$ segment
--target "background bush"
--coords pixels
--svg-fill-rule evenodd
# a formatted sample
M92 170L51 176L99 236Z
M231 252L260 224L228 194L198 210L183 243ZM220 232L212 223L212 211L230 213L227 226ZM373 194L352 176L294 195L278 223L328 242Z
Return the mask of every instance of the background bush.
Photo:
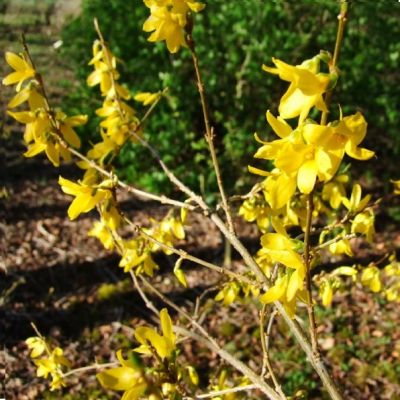
M265 1L257 0L235 1L212 0L207 2L207 10L196 17L194 34L212 112L212 123L218 136L217 146L228 191L239 190L248 183L249 174L243 174L255 150L253 134L256 130L263 136L272 138L265 120L265 112L268 106L275 112L279 95L285 85L261 70L262 63L271 64L272 55L293 64L318 54L320 49L333 50L336 28L337 1ZM95 118L92 110L101 103L97 88L86 88L85 80L91 68L87 65L91 54L91 45L96 36L93 27L93 17L97 17L113 52L123 60L121 81L125 82L134 94L139 91L157 91L166 86L170 87L168 100L162 102L147 124L146 133L159 150L165 161L186 183L197 189L215 190L216 186L209 164L203 136L203 124L189 51L181 51L176 55L170 55L163 43L154 44L147 42L147 34L142 31L142 25L148 15L148 9L138 0L108 0L106 6L103 0L83 0L82 14L63 29L64 55L74 64L80 84L75 87L65 104L70 112L87 112L93 119L84 132L87 140L98 141ZM356 0L352 3L350 21L346 33L340 66L343 71L339 87L333 98L344 104L357 105L369 122L369 133L366 145L377 151L382 169L389 175L394 172L388 164L389 157L397 156L400 150L400 139L398 128L400 120L398 88L400 84L399 62L400 58L400 8L397 0L379 1L366 1ZM138 146L129 145L120 153L119 166L122 176L138 185L154 191L171 191L170 185L151 160L148 153ZM343 112L355 112L354 107ZM337 115L338 107L331 107Z

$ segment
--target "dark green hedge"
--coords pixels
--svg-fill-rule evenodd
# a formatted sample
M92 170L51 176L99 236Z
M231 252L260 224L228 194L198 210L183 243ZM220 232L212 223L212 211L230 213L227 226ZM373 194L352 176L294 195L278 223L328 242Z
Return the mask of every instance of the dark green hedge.
M245 171L255 149L253 134L256 130L266 137L270 134L265 119L265 111L269 108L274 111L286 85L261 70L261 64L270 63L272 55L294 64L318 54L320 49L333 50L339 6L337 0L325 1L209 0L203 13L196 15L194 33L212 112L212 123L218 135L217 145L229 191L245 185L249 176ZM160 151L164 159L186 183L197 189L215 190L215 180L210 167L203 137L203 126L189 51L182 50L176 55L170 55L163 43L155 45L146 41L148 35L140 29L148 14L147 9L140 0L83 0L82 14L63 29L64 55L75 66L80 83L65 102L70 112L87 112L93 117L86 134L89 140L95 140L96 125L93 110L101 103L97 90L85 87L85 79L91 69L86 65L91 55L91 44L94 39L93 18L97 17L114 53L123 60L122 79L134 94L138 91L155 91L167 86L170 88L168 100L163 102L146 127L148 138ZM400 4L395 0L353 0L344 45L339 64L343 72L334 99L347 112L362 111L369 122L370 130L368 144L375 149L381 162L385 163L400 152L399 122L400 52ZM162 191L171 189L166 179L154 164L146 151L134 145L127 147L119 156L119 167L125 178L151 190Z

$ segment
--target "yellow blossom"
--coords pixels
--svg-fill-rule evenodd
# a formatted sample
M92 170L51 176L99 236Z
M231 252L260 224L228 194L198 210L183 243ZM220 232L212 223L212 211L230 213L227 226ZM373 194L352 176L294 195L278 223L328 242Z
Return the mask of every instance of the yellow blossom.
M351 276L354 281L356 279L357 271L354 267L343 266L337 268L328 274L324 273L323 277L318 279L320 279L319 290L319 294L322 300L322 304L326 307L330 306L332 302L334 293L342 286L342 276Z
M398 181L392 181L392 182L394 185L394 194L396 194L396 195L400 194L400 180L396 180Z
M363 270L361 278L361 281L364 286L367 286L375 293L380 291L382 286L379 269L375 266L374 265L370 265Z
M264 233L268 228L270 224L271 210L263 199L260 195L256 195L248 199L246 199L241 206L238 214L242 216L246 221L250 222L257 221L258 228Z
M350 243L348 239L343 239L331 244L330 244L328 248L331 253L335 255L338 255L345 254L349 256L353 256L353 254Z
M218 292L215 298L216 301L222 301L222 302L225 306L229 306L230 305L236 300L238 296L240 291L240 287L238 283L234 281L233 281L224 285L223 289Z
M271 142L264 142L256 136L256 140L263 144L253 157L274 160L276 170L271 173L264 173L267 177L267 182L270 186L270 195L273 199L275 192L280 198L279 205L281 206L290 199L296 185L302 193L307 194L312 191L318 178L321 182L328 182L334 177L345 154L358 159L369 159L374 153L366 149L357 147L366 134L366 122L360 113L344 118L337 124L321 125L313 123L304 123L294 130L281 118L276 118L268 110L267 119L274 132L281 138ZM274 209L273 201L267 199Z
M119 78L119 74L116 68L116 58L107 47L102 45L101 41L96 40L93 45L93 57L89 64L89 65L93 65L95 70L88 76L87 81L88 86L95 86L99 84L102 96L104 96L109 99L119 96L127 100L131 97L129 91L116 82Z
M362 194L362 189L361 187L358 183L353 186L351 195L350 199L344 198L343 197L342 201L345 206L350 212L357 213L363 211L367 205L372 196L368 195L363 198L361 198Z
M4 78L2 82L4 85L8 85L17 84L16 91L19 92L23 83L27 79L35 77L35 71L32 66L28 59L27 61L24 56L21 57L11 52L6 52L5 57L7 62L15 71Z
M96 221L93 226L91 230L88 232L88 236L95 237L100 240L106 250L113 250L114 246L114 239L110 230L110 229L104 221L100 220L102 221Z
M80 147L80 140L73 127L86 123L87 118L83 115L68 117L63 112L57 112L55 116L57 127L55 127L53 121L50 117L48 112L44 109L39 109L34 111L10 112L7 113L19 122L26 124L24 139L28 146L27 150L24 154L25 157L32 157L44 151L54 166L59 166L60 162L60 156L65 160L69 161L71 157L69 152L65 147L60 144L59 132L65 141L73 147Z
M160 98L160 92L155 93L145 92L140 92L135 95L134 98L135 101L140 102L145 106L152 104L157 100Z
M288 273L282 276L277 278L274 285L268 289L268 291L259 298L262 303L268 304L276 301L280 301L284 306L290 317L294 318L296 306L296 296L291 293L290 300L287 294L288 292L290 278Z
M277 68L271 68L263 65L263 69L267 72L278 75L283 80L290 82L290 86L280 101L279 110L280 116L285 119L289 119L299 116L299 123L303 122L307 117L311 108L315 106L322 111L327 111L326 106L323 99L323 95L327 90L330 79L328 75L319 73L319 59L316 57L312 59L304 61L301 65L294 66L287 64L279 59L273 58L272 60Z
M63 191L67 194L75 196L75 197L68 209L68 215L71 220L75 219L82 213L88 212L101 202L111 197L111 192L112 184L111 180L107 180L98 185L94 186L83 183L76 183L64 178L60 176L58 181Z
M153 276L154 270L159 268L158 267L153 260L149 249L145 249L143 241L139 240L131 240L123 243L124 248L121 260L120 259L119 267L124 268L124 272L129 272L131 269L136 268L136 275L143 271L149 276Z
M9 109L15 108L27 101L29 105L30 110L33 111L43 107L43 110L46 106L45 100L41 94L39 94L35 87L31 84L25 87L18 92L10 101L7 106L8 110Z
M347 183L349 178L348 175L343 174L337 176L331 181L327 183L323 186L322 193L322 200L328 200L331 207L335 209L339 208L340 204L342 203L343 199L346 195L346 192L344 187L344 183Z
M298 270L304 270L304 264L301 256L294 250L296 247L295 243L288 237L278 233L265 233L261 238L261 242L262 246L268 254L272 261L280 263L286 266L286 267Z
M116 354L121 366L105 370L97 374L96 376L100 383L104 388L119 391L125 391L121 399L122 400L135 400L144 395L148 386L143 374L141 368L128 359L124 359L122 355L122 351L118 350Z
M35 358L40 356L45 352L46 348L46 343L44 339L40 337L31 337L27 339L26 339L25 343L26 343L28 347L31 351L30 356L31 358Z
M68 117L62 112L58 112L56 115L57 122L58 122L60 131L67 143L76 148L80 148L81 142L79 137L73 128L82 125L86 124L87 120L87 115L79 115Z
M176 345L176 338L173 332L173 327L171 319L166 308L163 308L160 313L160 319L162 334L162 336L153 329L148 327L140 327L135 330L135 337L141 345L134 351L141 353L151 355L154 348L159 357L163 359L171 357Z
M167 47L171 53L175 53L179 50L181 46L186 46L186 42L185 38L184 29L187 23L187 14L189 11L198 12L202 10L206 5L195 1L189 0L144 0L145 4L150 10L151 14L144 24L142 29L146 32L152 32L148 39L149 42L166 41Z
M373 211L370 209L358 214L357 214L352 222L351 231L353 233L358 233L366 235L367 242L372 243L375 232L374 224L375 218Z

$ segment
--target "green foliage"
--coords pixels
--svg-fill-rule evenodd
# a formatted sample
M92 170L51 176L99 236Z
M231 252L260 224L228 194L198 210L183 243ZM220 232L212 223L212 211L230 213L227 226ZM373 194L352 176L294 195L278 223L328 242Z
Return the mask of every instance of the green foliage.
M254 130L266 138L269 134L264 116L268 104L276 104L284 85L261 70L262 63L270 64L272 56L291 62L313 56L323 49L332 51L336 28L337 1L267 2L252 0L232 2L219 1L208 1L206 11L196 16L194 34L212 114L212 123L217 134L217 147L222 165L222 171L229 192L242 188L251 178L246 171L247 164L258 165L252 158L255 149ZM147 34L142 31L142 26L149 12L140 1L109 0L106 8L102 0L83 0L81 15L63 30L64 54L78 68L78 77L82 83L67 100L68 112L87 113L93 118L86 131L87 140L97 141L95 117L92 110L101 104L96 89L88 89L84 83L90 69L86 64L91 55L91 44L96 37L93 26L93 17L97 17L113 52L123 60L121 81L126 82L133 94L139 91L156 91L169 86L169 94L152 116L145 129L151 143L155 144L165 161L182 180L196 189L216 190L215 178L211 171L203 137L204 129L189 51L183 51L171 56L163 43L154 44L147 42ZM397 155L400 150L400 139L396 132L400 122L398 89L400 82L400 74L397 67L400 56L400 41L394 39L400 36L400 3L393 1L353 1L350 12L351 16L339 65L343 73L333 100L338 99L344 104L358 104L362 112L369 117L369 147L377 149L379 158ZM122 177L148 189L160 192L171 190L170 184L143 148L129 144L119 155L119 166ZM333 113L338 115L338 107L333 107ZM356 110L343 109L348 113Z

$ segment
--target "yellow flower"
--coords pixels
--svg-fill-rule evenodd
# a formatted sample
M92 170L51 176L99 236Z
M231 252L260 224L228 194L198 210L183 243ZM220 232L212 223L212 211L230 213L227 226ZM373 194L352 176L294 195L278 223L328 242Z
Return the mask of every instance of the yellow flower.
M322 193L322 200L328 200L331 207L335 209L338 209L346 195L345 186L344 188L344 183L347 183L349 179L348 175L341 175L337 176L331 181L327 183L323 186Z
M228 282L223 288L223 289L218 292L215 298L216 301L222 301L222 302L225 306L229 306L231 304L236 300L238 296L240 291L240 287L237 282Z
M97 374L96 376L100 383L104 388L119 391L124 391L124 393L121 400L135 400L140 398L145 392L148 386L140 368L132 362L123 358L121 350L118 350L116 354L121 366L115 368L107 369Z
M290 317L294 318L296 306L296 298L295 293L293 296L293 290L290 291L290 300L288 295L289 291L289 283L292 278L288 275L290 274L286 274L277 278L273 286L269 288L267 292L260 297L260 301L265 304L268 304L276 301L280 301L284 306ZM293 282L295 281L297 277L293 278Z
M238 214L242 216L247 221L252 222L256 220L259 228L262 232L266 232L270 224L269 220L271 216L271 209L262 198L258 195L244 201L239 210Z
M58 131L55 127L47 111L41 108L34 111L8 112L8 114L19 122L26 124L24 139L28 145L28 149L24 154L25 157L33 157L44 151L54 166L58 167L60 164L60 156L65 160L69 161L71 157L69 151L59 143L59 132L67 143L74 147L80 147L80 140L73 127L86 123L87 117L83 115L68 117L63 112L57 112L55 118L58 125Z
M87 120L87 115L79 115L68 117L62 112L57 112L56 117L59 124L59 129L67 143L76 148L80 148L81 142L79 137L73 128L82 125L86 124Z
M60 176L58 181L64 193L75 196L75 197L68 209L68 215L71 220L75 219L82 213L86 213L93 209L96 205L105 200L111 198L111 192L112 184L111 180L107 180L98 185L94 186L81 183L76 183L64 178Z
M145 4L150 10L151 14L144 24L142 29L146 32L154 32L149 36L148 41L153 42L166 40L167 48L171 53L175 53L179 50L181 46L186 46L186 42L184 32L184 28L187 22L187 14L189 11L198 12L202 10L205 6L204 4L189 0L144 0Z
M286 266L286 267L298 270L304 270L304 264L301 256L295 251L296 245L290 238L279 233L265 233L261 238L261 242L262 246L269 255L272 261L280 263Z
M162 336L155 331L154 329L146 327L140 327L135 330L135 337L141 345L134 351L144 354L152 355L152 348L156 351L158 355L161 359L170 358L176 346L176 338L173 332L173 327L171 319L166 308L163 308L160 313L160 320L162 332Z
M331 305L333 298L333 293L334 293L332 284L331 283L328 279L324 279L321 284L319 288L319 294L322 300L322 304L326 307L328 307Z
M172 13L165 7L151 6L151 15L145 22L142 29L146 32L154 32L149 36L148 41L153 42L166 40L167 48L171 53L175 53L179 50L181 46L186 46L186 43L183 29L186 24L186 19L185 15Z
M400 194L400 180L396 180L398 181L392 181L392 182L394 185L394 194L396 194L396 195Z
M380 278L380 273L379 269L375 266L374 265L370 265L363 270L361 278L361 282L364 286L368 286L372 291L376 293L380 291L382 287L381 281Z
M336 124L326 126L313 123L304 123L293 131L289 125L281 118L275 118L268 110L267 119L274 132L281 138L271 142L264 142L256 136L256 140L263 144L253 157L273 160L277 169L271 173L261 171L262 175L268 176L266 183L267 200L273 209L279 208L289 201L295 190L295 181L301 193L307 194L312 191L317 181L326 182L332 179L337 171L345 153L354 158L365 159L371 157L374 153L368 150L357 147L360 142L364 137L366 132L366 122L360 113L344 118ZM280 200L276 201L274 196L279 196Z
M328 75L319 73L319 59L316 57L312 59L304 61L301 65L293 66L285 63L279 59L273 58L272 60L277 68L271 68L263 65L263 69L267 72L278 75L283 80L290 82L290 86L280 101L279 110L280 116L285 119L289 119L299 116L299 123L303 122L307 117L311 108L315 106L322 111L327 111L322 95L326 92L330 79Z
M111 99L118 95L119 96L127 100L131 97L129 91L116 82L119 78L119 74L116 68L116 58L107 47L103 46L99 40L96 40L93 45L93 57L89 64L94 66L95 70L88 76L87 81L88 86L95 86L99 84L102 96Z
M42 95L38 93L36 89L32 85L28 85L20 90L10 101L7 106L8 110L9 109L15 108L27 101L28 101L30 109L33 111L41 108L45 109L46 105L45 101Z
M365 139L367 128L367 123L361 113L357 112L358 113L342 118L337 125L333 127L335 134L334 139L337 143L338 146L342 146L348 156L358 160L367 160L374 156L374 152L364 148L359 148L358 145Z
M330 273L329 274L323 273L322 279L318 278L320 282L319 287L319 294L322 300L322 304L326 307L330 306L332 302L334 293L340 288L343 284L342 276L351 276L354 282L356 279L357 271L354 267L342 266L337 268Z
M146 106L154 103L160 96L161 95L160 92L155 93L145 92L140 92L135 95L134 98L135 101L143 103L144 106Z
M28 347L31 351L30 356L32 358L36 358L40 356L45 352L46 348L46 344L43 338L39 337L31 337L27 339L26 339L25 343L26 343Z
M70 363L68 359L63 355L63 350L56 346L48 356L40 359L36 359L34 362L37 367L37 377L43 377L47 379L50 374L52 380L50 384L50 389L51 391L59 389L65 385L63 373L63 367L70 367Z
M114 239L111 232L109 227L107 225L103 220L99 221L96 221L93 226L91 230L88 232L88 236L93 237L95 237L100 240L106 250L111 250L114 248Z
M372 243L375 232L374 224L375 218L373 211L370 209L356 215L352 223L351 230L352 233L358 233L366 235L367 242Z
M104 129L104 133L115 143L120 146L125 142L130 130L136 129L139 122L135 115L135 110L123 101L115 99L105 99L101 108L96 110L96 114L105 119L100 124L101 128Z
M296 180L294 175L290 176L283 172L279 171L279 169L274 169L269 177L265 180L264 185L264 189L263 193L266 200L269 204L273 210L279 209L283 207L289 203L292 197L296 190Z
M119 265L122 268L124 268L124 272L129 272L131 269L136 268L135 274L140 274L143 270L148 276L153 276L154 270L158 269L157 265L152 259L150 250L144 247L145 245L143 241L134 239L123 243L123 253Z
M15 71L10 74L4 78L2 82L4 85L8 85L17 84L16 91L19 92L21 88L22 84L26 79L33 78L35 75L35 71L32 66L30 62L23 57L21 57L11 52L6 52L5 57L7 62Z
M372 196L368 195L363 198L361 198L362 194L362 189L360 185L359 184L355 184L352 189L352 191L350 199L344 198L343 197L342 201L344 205L349 211L353 213L357 213L363 211L367 205Z
M353 256L353 254L350 243L348 239L344 239L342 240L335 242L337 243L332 243L328 248L329 250L332 254L337 255L345 254L349 256Z

